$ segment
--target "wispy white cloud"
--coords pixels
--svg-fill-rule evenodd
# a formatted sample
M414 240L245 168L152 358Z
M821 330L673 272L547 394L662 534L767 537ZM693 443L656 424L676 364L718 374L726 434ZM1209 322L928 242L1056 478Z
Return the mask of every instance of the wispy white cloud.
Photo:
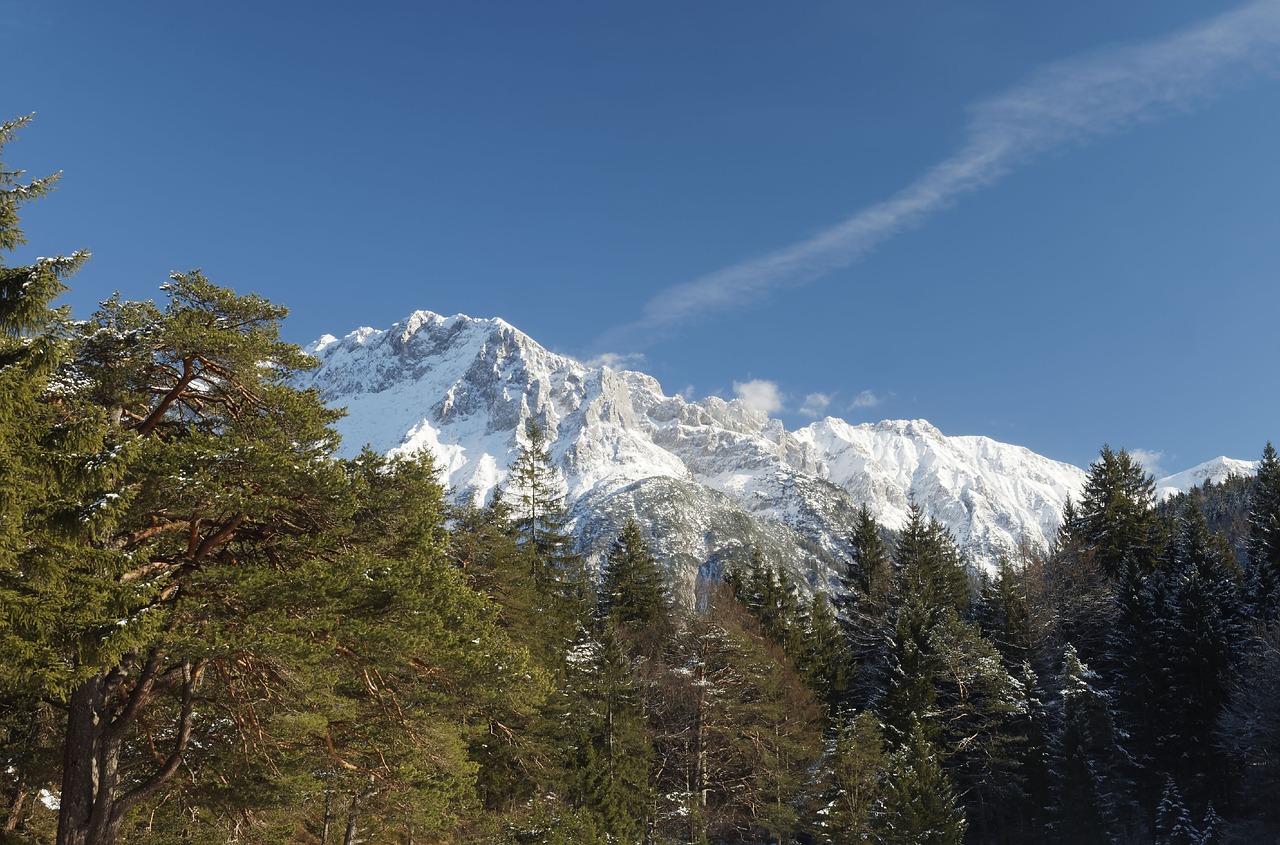
M743 309L780 289L804 285L830 271L850 265L884 241L921 223L962 197L993 184L1017 166L1049 150L1098 137L1191 108L1214 95L1280 69L1280 0L1256 0L1177 32L1144 43L1107 49L1043 66L1013 88L971 107L961 148L894 195L805 240L659 292L646 305L640 320L612 329L604 338L636 343L664 330L687 324L707 315Z
M816 418L823 416L833 400L832 395L819 392L816 392L806 395L802 404L799 409L799 413L807 417Z
M873 408L879 406L884 402L884 398L876 395L874 392L868 389L860 392L851 402L849 406L849 410L857 410Z
M744 382L734 382L733 387L735 395L749 407L767 415L776 413L782 410L783 406L782 395L777 383L761 379L754 379Z
M638 368L644 364L646 356L642 353L626 353L604 352L586 360L584 364L591 368L607 367L614 370L625 370Z
M1163 451L1137 448L1127 450L1131 458L1139 463L1147 473L1158 478L1162 477L1166 474L1161 463L1165 456Z

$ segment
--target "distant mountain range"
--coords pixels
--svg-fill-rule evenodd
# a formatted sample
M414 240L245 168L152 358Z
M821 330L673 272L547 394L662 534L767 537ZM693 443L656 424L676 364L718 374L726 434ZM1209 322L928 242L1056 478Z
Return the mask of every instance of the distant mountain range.
M644 373L591 366L549 351L505 321L418 311L384 331L362 327L340 339L328 334L307 348L322 364L307 377L330 404L347 407L348 416L338 424L348 455L368 444L380 452L407 453L429 448L442 470L444 483L460 501L483 501L504 478L521 445L525 420L532 417L544 428L582 550L596 560L605 553L627 517L635 517L676 581L691 586L700 570L716 570L757 546L813 587L827 582L848 558L845 541L855 512L864 502L885 527L901 528L912 500L949 529L977 567L987 567L1022 543L1046 547L1057 529L1065 499L1078 497L1087 474L1080 468L981 436L947 436L922 419L853 425L831 417L794 431L739 401L710 397L694 401L664 394L657 381ZM1229 475L1253 473L1254 463L1220 458L1156 482L1162 496Z

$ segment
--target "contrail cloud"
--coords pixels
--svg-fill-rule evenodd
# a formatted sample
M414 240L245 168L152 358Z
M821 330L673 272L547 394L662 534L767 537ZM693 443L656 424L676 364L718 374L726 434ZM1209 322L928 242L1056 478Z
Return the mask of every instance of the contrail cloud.
M599 340L600 347L638 343L711 314L739 310L779 290L808 284L830 271L846 267L894 235L922 224L926 219L966 195L992 185L1016 167L1052 149L1121 131L1134 125L1189 110L1220 93L1275 73L1280 66L1280 0L1266 0L1247 4L1164 37L1135 45L1112 48L1046 65L1009 90L971 106L962 148L894 195L803 241L658 292L646 305L641 319L612 329Z

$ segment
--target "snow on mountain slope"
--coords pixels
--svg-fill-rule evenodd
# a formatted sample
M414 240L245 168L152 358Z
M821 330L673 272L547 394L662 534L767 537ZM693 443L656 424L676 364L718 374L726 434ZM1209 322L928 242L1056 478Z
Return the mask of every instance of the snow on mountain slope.
M1235 459L1221 456L1184 471L1156 480L1156 500L1163 500L1182 492L1186 492L1195 487L1203 486L1208 480L1218 485L1231 476L1253 476L1257 473L1258 462Z
M948 437L924 420L894 421L855 426L832 417L795 432L796 439L811 447L821 475L849 491L859 502L876 502L878 519L888 527L899 528L906 522L911 498L925 506L928 513L949 527L961 546L983 555L1016 548L1024 539L1042 547L1058 528L1062 507L1068 496L1077 500L1087 474L1077 467L1053 461L1023 448L976 436Z
M845 537L858 506L865 503L887 527L900 527L912 500L950 529L975 562L985 566L1023 541L1043 546L1056 529L1066 496L1078 497L1084 471L984 437L948 437L924 421L851 425L833 417L794 432L740 402L711 397L695 402L664 394L656 380L641 373L591 367L548 351L504 321L416 312L387 330L361 328L341 339L326 336L307 349L322 362L309 378L329 402L349 408L340 426L347 455L367 444L381 452L403 453L429 448L458 499L483 500L502 480L519 449L525 420L533 416L547 433L553 462L561 475L583 549L596 557L606 549L626 516L638 517L658 552L678 561L679 577L691 583L700 568L722 566L757 545L786 560L812 585L828 580L847 556Z

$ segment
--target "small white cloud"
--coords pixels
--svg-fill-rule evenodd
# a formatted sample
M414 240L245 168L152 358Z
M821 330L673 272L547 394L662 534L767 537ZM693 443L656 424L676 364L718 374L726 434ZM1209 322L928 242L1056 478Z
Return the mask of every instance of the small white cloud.
M824 415L833 398L831 395L818 392L808 394L799 410L801 414L815 419Z
M1127 450L1130 457L1139 463L1147 473L1159 478L1166 474L1161 464L1165 454L1161 451L1136 448Z
M583 362L590 368L608 367L613 370L628 370L642 366L645 360L643 353L622 353L604 352Z
M759 379L755 379L744 382L735 382L732 387L736 395L748 407L766 414L772 414L782 410L783 405L781 392L775 382Z
M860 392L852 401L849 406L850 410L867 409L876 407L884 403L884 398L876 395L869 389Z

